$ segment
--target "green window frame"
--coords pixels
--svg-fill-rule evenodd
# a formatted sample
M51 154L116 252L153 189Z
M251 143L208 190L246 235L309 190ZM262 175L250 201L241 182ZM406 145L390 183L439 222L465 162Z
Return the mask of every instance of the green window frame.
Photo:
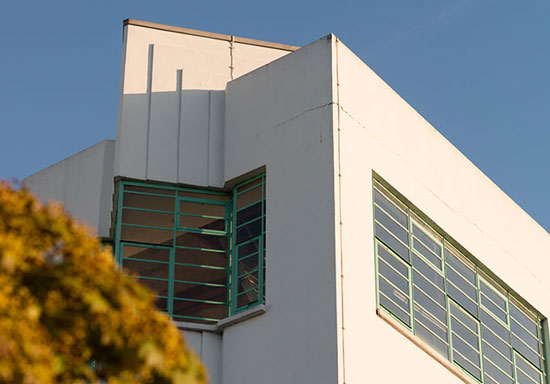
M230 192L215 191L198 188L191 188L135 181L122 180L117 183L118 188L114 238L114 254L118 266L127 270L132 276L155 292L157 308L177 321L213 324L224 318L265 302L265 173L235 186ZM243 282L254 283L246 292L242 292ZM241 234L252 230L254 237L247 238ZM243 254L246 249L250 250L256 244L256 251ZM246 217L250 219L242 223L237 218ZM243 199L251 203L241 207ZM255 294L254 300L249 299L239 304ZM256 266L247 271L246 266ZM259 201L260 207L255 206Z
M484 384L548 384L547 341L547 319L520 298L465 252L460 252L461 247L452 241L434 224L429 224L421 218L426 216L411 205L392 188L392 192L376 179L373 179L373 218L375 253L376 295L376 305L417 337L475 381Z

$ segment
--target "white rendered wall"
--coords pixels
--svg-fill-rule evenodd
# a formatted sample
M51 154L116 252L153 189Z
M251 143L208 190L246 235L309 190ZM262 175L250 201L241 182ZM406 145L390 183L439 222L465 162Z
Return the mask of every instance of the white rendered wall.
M331 48L328 39L321 39L297 51L228 83L226 101L225 173L227 181L259 167L266 166L267 213L266 244L267 248L266 277L267 313L224 329L223 336L223 384L293 384L297 383L332 384L338 382L334 250L334 185L331 89Z
M227 82L240 75L287 54L288 50L247 44L128 24L124 28L124 41L121 86L115 160L115 175L139 179L219 187L223 187L224 91Z
M32 175L23 180L23 185L36 194L41 200L46 201L54 200L63 203L67 211L75 218L93 228L96 234L101 237L109 237L112 204L113 184L113 164L115 143L111 140L105 140Z
M210 332L188 331L183 332L188 347L189 347L198 355L208 372L209 380L210 384L220 384L223 382L222 371L222 336L218 334Z
M459 379L391 327L375 314L375 284L371 184L373 169L527 301L546 316L550 316L550 236L519 207L349 50L339 41L335 47L337 77L339 84L339 125L341 133L339 147L341 155L343 263L344 311L344 341L346 384L372 383L460 383Z

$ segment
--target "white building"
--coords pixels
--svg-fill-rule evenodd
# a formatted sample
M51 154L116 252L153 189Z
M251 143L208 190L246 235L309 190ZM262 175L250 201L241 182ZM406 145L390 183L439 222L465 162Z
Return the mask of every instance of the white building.
M42 198L61 200L72 214L97 229L98 236L113 243L118 262L142 276L140 280L159 293L158 306L170 314L209 369L212 384L354 383L548 383L548 316L550 312L550 235L519 207L332 34L301 48L138 21L128 19L125 23L119 114L116 141L105 140L25 179L23 183Z

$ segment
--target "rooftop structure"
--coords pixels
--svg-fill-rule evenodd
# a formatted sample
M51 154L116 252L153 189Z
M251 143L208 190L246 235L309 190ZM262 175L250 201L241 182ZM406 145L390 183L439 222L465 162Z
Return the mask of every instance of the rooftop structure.
M329 35L301 48L126 19L124 29L121 88L116 141L105 140L23 180L40 198L61 200L75 217L91 225L102 240L113 245L118 263L157 293L157 306L173 319L209 369L212 384L327 383L548 383L550 288L550 235L428 123L334 35Z

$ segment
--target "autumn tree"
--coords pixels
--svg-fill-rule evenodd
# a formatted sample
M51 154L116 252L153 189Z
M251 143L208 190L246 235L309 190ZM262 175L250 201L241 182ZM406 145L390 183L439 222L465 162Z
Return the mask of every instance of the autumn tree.
M53 204L42 204L25 189L15 190L7 183L0 182L0 383L93 383L97 382L120 383L206 383L205 373L197 357L187 349L181 335L165 315L155 310L152 293L129 277L125 276L115 268L111 251L101 246L88 229L77 223L66 214L61 206Z

